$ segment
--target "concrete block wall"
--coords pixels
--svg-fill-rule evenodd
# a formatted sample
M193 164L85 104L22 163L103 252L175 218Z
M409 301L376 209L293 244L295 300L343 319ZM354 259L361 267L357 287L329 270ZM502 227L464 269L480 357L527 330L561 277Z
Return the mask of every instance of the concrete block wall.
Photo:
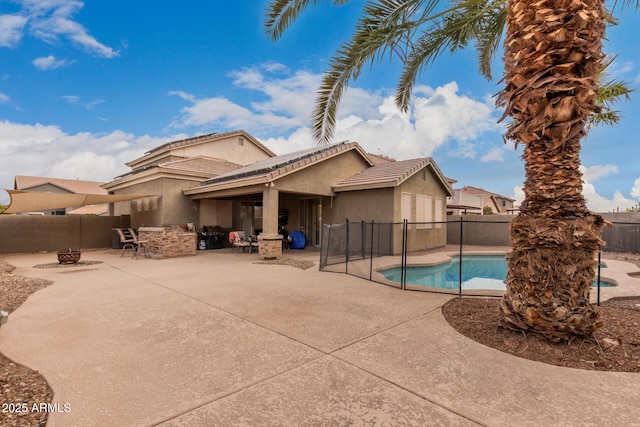
M460 221L462 218L462 243L466 245L497 246L510 246L509 233L509 225L514 216L504 215L486 215L480 216L476 215L468 216L451 215L447 217L447 244L460 244Z
M45 251L50 252L65 248L78 249L101 248L108 248L112 247L112 228L129 228L129 216L110 216L76 215L54 216L0 215L0 253L27 253Z

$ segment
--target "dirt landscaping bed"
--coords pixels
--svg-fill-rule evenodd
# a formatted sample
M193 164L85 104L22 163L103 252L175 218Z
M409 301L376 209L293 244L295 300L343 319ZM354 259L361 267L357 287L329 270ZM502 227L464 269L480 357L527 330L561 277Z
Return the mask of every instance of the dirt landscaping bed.
M486 346L520 357L554 365L591 370L629 372L640 372L640 296L613 298L602 303L598 309L605 325L591 337L584 339L577 338L571 344L552 344L536 336L527 336L497 327L500 319L499 310L499 298L488 299L482 298L459 298L449 301L442 309L444 316L451 326L462 334ZM640 254L628 254L606 253L602 258L628 261L640 266Z
M6 408L8 412L2 412L2 426L45 426L48 418L47 412L31 411L32 406L44 403L51 403L53 396L53 392L46 381L38 372L14 362L4 356L0 350L0 401L8 405L15 405ZM0 300L2 304L1 310L11 313L21 306L31 294L54 283L47 280L17 276L12 274L14 267L0 260Z

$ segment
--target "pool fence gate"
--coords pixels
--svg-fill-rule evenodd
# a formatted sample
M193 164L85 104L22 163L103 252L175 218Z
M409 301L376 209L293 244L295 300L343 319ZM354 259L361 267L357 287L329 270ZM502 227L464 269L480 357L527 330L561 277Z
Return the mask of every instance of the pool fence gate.
M320 260L320 270L351 275L388 286L404 290L451 294L461 296L497 296L496 292L479 289L463 289L465 266L468 262L466 255L492 254L503 255L510 251L509 242L509 220L505 218L501 220L496 216L490 221L474 220L467 217L441 222L411 222L405 221L396 223L368 221L346 221L341 224L323 224ZM606 228L603 236L606 250L613 252L640 252L640 248L634 248L631 240L639 241L640 223L614 223L614 227ZM439 287L414 284L407 280L407 269L413 267L433 267ZM598 264L595 280L597 284L598 306L600 301L600 253L598 253Z

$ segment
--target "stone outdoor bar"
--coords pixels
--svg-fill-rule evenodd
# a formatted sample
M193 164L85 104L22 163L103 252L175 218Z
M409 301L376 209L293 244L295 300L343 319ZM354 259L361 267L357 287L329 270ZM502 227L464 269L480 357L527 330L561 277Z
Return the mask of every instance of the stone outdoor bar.
M166 227L140 227L138 230L139 240L148 242L144 244L147 248L152 258L164 258L186 256L196 254L196 233L191 231L184 231L178 227L168 226Z

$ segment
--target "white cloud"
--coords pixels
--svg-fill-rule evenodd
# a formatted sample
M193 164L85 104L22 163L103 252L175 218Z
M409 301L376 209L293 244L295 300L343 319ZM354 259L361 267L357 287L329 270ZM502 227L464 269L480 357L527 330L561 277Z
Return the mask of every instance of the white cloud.
M0 171L0 189L13 188L14 175L28 175L103 181L110 181L116 176L130 170L124 163L144 154L148 150L171 140L185 138L183 134L162 138L154 138L147 136L136 136L119 131L103 134L82 133L68 134L55 126L17 124L7 121L0 121L0 158L10 159ZM8 203L8 194L0 191L0 202Z
M587 206L591 211L598 212L611 212L620 211L624 212L626 208L630 208L636 205L639 201L626 198L620 191L615 191L612 199L608 199L602 195L598 194L594 185L586 182L583 186L583 194L586 200Z
M0 47L13 47L17 45L23 36L25 24L28 22L26 17L18 15L6 15L0 15Z
M97 99L89 102L84 102L79 96L75 95L66 95L61 97L69 104L74 105L80 106L89 110L93 110L95 106L104 103L105 101L101 99Z
M50 56L37 58L31 62L39 69L44 70L50 70L58 68L72 64L75 61L68 61L65 59L58 60L52 55L48 55Z
M23 7L19 15L0 15L0 46L13 47L20 41L26 32L48 43L55 43L62 37L66 38L87 52L100 57L112 58L120 55L117 51L105 45L92 36L84 26L71 18L84 6L84 2L77 0L22 0L17 2Z
M634 181L634 184L630 193L631 195L639 200L640 200L640 178L639 178Z
M594 212L607 212L622 211L637 204L637 200L630 199L625 196L618 190L614 191L613 197L610 199L597 193L594 183L610 175L619 173L617 165L609 164L606 165L595 165L587 167L581 164L580 169L583 174L583 194L586 200L587 207ZM632 190L631 195L634 195Z
M477 154L476 148L475 144L471 141L458 141L455 145L452 150L448 151L448 155L453 157L460 158L464 158L475 159Z
M11 98L7 95L5 94L0 92L0 104L6 103L10 102Z
M523 201L525 197L524 191L522 186L515 186L513 189L513 195L510 197L515 200L514 202L514 206L520 206Z
M505 152L504 148L496 147L493 148L479 159L483 162L489 162L494 161L503 162L504 160L504 152Z
M234 84L239 87L262 93L266 99L261 102L254 102L250 105L258 114L277 115L285 115L297 122L298 127L309 121L316 91L320 83L320 76L306 71L298 71L291 75L285 66L277 67L274 63L270 63L265 66L247 68L229 73ZM277 74L277 78L273 78L272 73ZM287 76L282 78L284 72Z
M583 165L580 166L580 170L583 174L583 180L586 182L595 182L612 174L618 173L618 168L616 165L609 164L605 165L597 165L586 167Z
M167 94L171 96L177 96L183 99L191 102L195 102L195 96L186 92L182 91L169 91Z
M260 114L234 103L223 97L215 97L217 98L194 99L191 106L182 109L182 117L172 123L171 127L176 127L178 128L187 126L210 127L218 126L235 129L262 128L263 131L268 130L287 130L300 123L294 119L267 112Z
M359 142L365 149L400 159L432 155L435 150L453 140L460 156L475 156L474 139L487 132L501 131L502 127L496 124L496 115L490 100L476 100L458 93L458 87L455 81L441 87L433 88L421 86L416 89L410 111L406 113L400 111L395 105L394 98L380 91L373 92L352 86L345 91L338 113L334 141L350 140ZM321 75L305 71L292 72L285 67L274 63L245 68L229 73L235 86L248 90L262 98L246 106L241 106L224 97L218 97L197 99L192 95L177 90L168 94L179 96L192 104L182 109L182 115L172 123L173 127L195 126L220 127L231 129L243 128L269 140L268 144L284 144L289 152L294 148L309 148L315 144L309 128L317 90L321 81ZM273 133L289 135L276 138L270 138ZM278 147L270 146L274 151L281 152Z

